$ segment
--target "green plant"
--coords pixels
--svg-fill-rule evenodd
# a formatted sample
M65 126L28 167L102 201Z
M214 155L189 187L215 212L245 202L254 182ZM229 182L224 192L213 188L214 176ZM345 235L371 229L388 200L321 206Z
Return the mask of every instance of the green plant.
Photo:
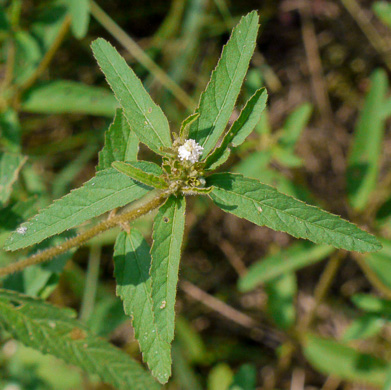
M176 286L185 221L186 196L208 196L223 210L262 226L289 233L294 237L308 239L317 244L328 244L340 249L359 252L375 252L383 247L375 237L339 217L290 197L259 181L236 173L211 173L227 160L232 148L239 147L259 122L267 101L267 94L264 88L257 89L230 128L225 131L238 96L254 50L258 29L258 15L253 12L241 19L224 49L218 64L194 114L184 120L178 133L174 132L172 140L167 119L145 90L141 82L114 48L101 38L92 44L94 54L120 106L113 122L106 134L105 145L100 153L96 175L80 188L73 191L21 225L7 240L5 249L13 251L37 244L55 235L59 235L93 218L109 212L107 219L60 243L1 269L0 275L7 275L63 254L105 231L120 226L123 231L118 234L114 250L115 275L117 283L117 293L122 299L125 313L132 318L136 336L145 361L153 374L161 383L166 383L171 374L171 346L174 336ZM0 290L0 321L12 336L35 348L62 358L100 376L103 380L120 388L152 388L156 385L139 366L107 343L94 337L81 323L73 319L71 313L17 293ZM153 227L153 243L151 249L140 232L128 223L158 208ZM10 189L24 159L8 163L9 155L3 155L4 167L12 170L1 178L9 178L4 187ZM161 164L137 160L139 141L147 146L161 158ZM292 149L299 132L293 127L281 140L282 148ZM318 246L314 258L322 257L330 251ZM119 212L115 209L129 205L130 209ZM289 318L282 323L283 328L291 322ZM4 196L4 203L9 196L9 190ZM281 155L277 147L276 156Z

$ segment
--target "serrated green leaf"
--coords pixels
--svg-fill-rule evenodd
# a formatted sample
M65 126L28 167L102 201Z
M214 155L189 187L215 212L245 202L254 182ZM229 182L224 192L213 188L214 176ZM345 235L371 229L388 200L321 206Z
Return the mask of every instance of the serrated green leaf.
M311 116L313 110L313 106L308 103L304 103L298 107L289 115L284 124L283 129L281 136L278 141L284 148L293 149L302 132L306 126Z
M92 43L92 48L95 57L125 114L131 128L142 142L155 152L159 154L163 154L160 148L168 148L172 146L168 121L160 107L155 104L148 93L147 93L139 79L112 45L103 39L99 38Z
M80 39L85 37L87 33L90 17L90 0L69 0L69 9L72 20L71 23L71 28L73 33L76 38Z
M201 114L197 113L194 113L188 117L182 122L179 134L180 134L180 137L184 140L188 139L189 127L199 116Z
M335 250L333 247L326 245L314 245L308 242L300 242L278 252L268 256L256 262L249 267L247 272L239 278L238 285L239 290L243 292L250 291L263 283L268 282L275 278L287 273L298 270L302 268L320 261L324 259L328 256Z
M255 92L255 93L249 100L241 112L237 120L233 124L225 136L220 146L214 150L212 154L208 156L205 163L205 167L208 168L213 165L216 165L216 162L224 156L225 152L229 149L230 145L236 147L243 143L246 138L253 130L256 125L259 121L262 113L266 105L267 98L268 96L265 88L261 88Z
M67 362L77 366L90 373L97 374L103 381L112 385L117 389L131 390L159 389L158 385L144 369L127 355L104 340L93 335L84 324L74 319L74 313L68 309L59 308L39 300L6 290L0 290L0 323L12 336L26 345L42 352L51 354Z
M154 311L157 324L163 339L170 344L174 338L175 318L175 303L181 248L184 230L186 202L184 197L176 197L172 195L167 200L165 204L161 206L154 220L153 235L153 244L151 249L152 261L151 267L152 287L152 297L154 304Z
M159 189L164 189L168 188L168 184L160 177L156 175L148 173L144 171L136 166L131 162L126 163L121 161L116 161L112 163L112 167L120 172L137 181L148 186L153 187ZM161 168L156 165L157 170Z
M297 292L297 283L296 276L293 272L288 272L277 277L267 283L266 284L266 291L268 295L268 299L267 308L276 325L283 330L287 330L294 324L296 316L296 312L294 304L295 296Z
M106 89L71 81L61 80L36 85L24 94L21 104L21 109L26 112L46 114L54 114L73 113L102 116L113 117L118 106L116 100L112 94Z
M5 153L0 152L0 205L6 203L11 195L13 185L17 179L21 168L26 161L26 157L19 154L15 154Z
M239 23L233 30L230 39L223 49L221 57L217 66L213 72L209 83L201 96L199 106L196 111L200 114L199 118L191 125L190 129L189 138L196 140L200 145L204 147L203 154L204 159L214 147L224 131L232 112L239 93L251 59L255 47L258 29L258 17L257 12L253 11L241 19Z
M391 4L386 1L376 1L372 6L372 8L374 12L383 23L390 28L391 28Z
M378 359L371 355L362 353L352 348L329 339L325 339L311 335L307 335L304 340L303 350L306 357L311 364L322 373L357 383L367 383L380 386L384 383L387 370L387 364L385 361Z
M240 173L249 177L260 180L262 183L270 185L274 187L279 191L287 195L292 196L301 200L312 204L316 203L310 191L306 188L298 184L291 181L280 172L270 168L267 166L271 158L271 154L266 151L262 151L253 153L234 167L233 172L236 173Z
M114 251L114 255L115 275L117 283L116 293L120 296L123 302L125 313L132 317L133 326L135 331L135 336L139 343L143 356L143 360L147 363L153 374L161 383L166 383L171 374L171 351L170 344L163 340L155 320L153 309L151 278L149 272L151 262L150 249L143 236L137 230L132 229L130 233L122 232L117 238Z
M354 140L348 158L347 181L347 188L350 205L355 209L362 211L368 203L370 197L376 186L382 149L382 143L386 124L383 112L383 107L388 87L387 75L384 70L378 69L371 75L371 88L366 98L364 106L355 129Z
M121 109L118 109L113 122L110 126L105 135L105 144L103 148L99 153L99 162L96 170L106 169L111 167L112 162L117 161L136 161L139 148L139 143L138 139L130 127Z
M338 248L360 252L368 252L380 250L382 246L375 237L337 216L280 193L274 188L261 183L254 179L246 178L241 175L235 174L222 173L213 175L207 178L207 186L212 186L213 190L209 195L218 206L224 210L261 226L266 226L274 230L286 232L297 238L304 238L319 244L328 244Z
M73 191L64 197L56 201L49 207L41 211L38 215L22 225L17 231L13 233L6 243L6 250L15 250L29 246L39 242L46 238L65 231L115 208L120 207L140 198L152 189L133 180L112 168L97 172L96 176L87 182L81 187ZM146 171L150 170L154 174L154 165L139 163Z

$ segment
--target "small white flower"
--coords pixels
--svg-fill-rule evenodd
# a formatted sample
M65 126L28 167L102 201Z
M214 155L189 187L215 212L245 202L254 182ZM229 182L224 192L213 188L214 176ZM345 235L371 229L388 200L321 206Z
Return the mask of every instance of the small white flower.
M195 140L191 139L188 139L183 145L178 148L178 154L181 161L185 160L189 161L194 164L194 163L198 162L204 148L198 144Z

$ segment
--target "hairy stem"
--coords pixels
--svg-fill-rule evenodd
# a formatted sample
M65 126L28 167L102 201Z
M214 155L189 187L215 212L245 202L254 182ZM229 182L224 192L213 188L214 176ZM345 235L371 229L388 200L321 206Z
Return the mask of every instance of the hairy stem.
M3 276L17 272L22 270L29 266L48 261L57 256L73 248L81 246L87 241L96 236L114 227L134 220L148 213L163 204L166 198L166 195L159 195L136 208L122 214L113 216L85 231L57 246L48 249L33 255L25 259L2 268L0 268L0 276Z

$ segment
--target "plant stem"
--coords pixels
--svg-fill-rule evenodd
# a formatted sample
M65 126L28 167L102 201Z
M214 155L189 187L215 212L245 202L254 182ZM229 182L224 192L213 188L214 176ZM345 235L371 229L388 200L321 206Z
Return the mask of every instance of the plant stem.
M99 278L99 272L101 256L101 246L96 244L91 246L90 250L86 280L82 302L80 312L80 320L83 322L87 322L93 310Z
M64 20L55 39L38 66L34 73L21 85L19 89L19 93L23 92L33 86L38 79L44 72L49 65L60 46L68 31L71 23L71 18L68 14Z
M316 312L318 307L325 297L327 293L342 262L342 252L338 252L331 257L326 266L315 288L314 295L315 301L313 306L309 312L304 316L298 325L299 335L302 335L310 326L315 317Z
M93 1L91 1L90 6L91 13L96 20L116 39L118 40L130 54L156 77L160 82L163 85L187 108L191 111L195 108L195 103L191 97L173 80L152 60L130 36L123 30Z
M356 22L373 47L383 58L383 60L388 69L391 70L391 55L389 52L387 43L385 41L372 24L370 20L365 13L356 0L341 0L341 2L346 9L350 14Z
M360 267L365 275L372 285L382 293L387 299L391 299L391 289L386 285L385 285L375 272L371 269L365 261L365 260L362 256L354 254L354 258L357 263Z
M82 245L87 241L92 238L114 227L134 220L148 213L163 204L166 198L166 195L159 195L138 207L122 214L117 215L102 222L85 231L57 246L48 249L33 255L25 259L2 268L0 268L0 276L3 276L17 272L22 270L29 266L37 264L51 260L54 257L66 252L72 248L78 247Z

